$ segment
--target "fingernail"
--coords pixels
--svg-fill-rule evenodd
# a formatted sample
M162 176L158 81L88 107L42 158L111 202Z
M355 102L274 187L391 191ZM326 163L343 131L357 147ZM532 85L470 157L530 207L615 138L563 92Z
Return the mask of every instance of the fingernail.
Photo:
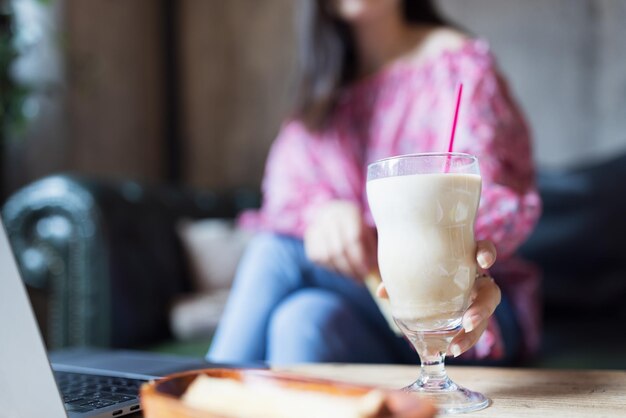
M480 252L477 256L477 260L479 265L483 268L487 268L492 264L493 260L493 258L491 254L487 252Z
M463 327L466 333L468 333L472 331L482 320L482 316L479 314L475 314L469 317L465 317L463 320Z
M462 350L459 344L452 344L450 348L450 351L455 358L461 355L462 354Z

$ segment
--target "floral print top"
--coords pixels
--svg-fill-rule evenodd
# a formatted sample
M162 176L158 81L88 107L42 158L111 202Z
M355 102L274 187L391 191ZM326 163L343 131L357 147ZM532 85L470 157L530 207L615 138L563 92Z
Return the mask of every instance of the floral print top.
M263 183L264 200L261 210L244 214L241 219L242 225L302 237L316 209L325 202L336 199L352 201L360 206L367 220L373 225L366 198L365 188L367 165L379 159L401 154L447 151L458 84L463 83L463 93L453 151L472 154L478 157L483 184L480 205L475 226L476 239L490 239L497 246L499 263L508 259L531 232L540 214L541 202L534 183L534 170L529 130L504 81L499 74L488 44L482 40L468 40L458 49L446 51L419 64L408 60L398 60L376 73L345 88L326 128L320 132L311 132L298 120L286 121L270 151ZM527 342L527 350L535 350L538 340L538 320L527 320L538 317L537 285L538 275L530 273L521 281L526 289L522 295L515 289L507 289L506 274L496 279L505 294L512 293L512 304ZM504 350L496 321L492 320L489 328L475 348L464 356L499 358ZM515 283L520 284L518 262Z

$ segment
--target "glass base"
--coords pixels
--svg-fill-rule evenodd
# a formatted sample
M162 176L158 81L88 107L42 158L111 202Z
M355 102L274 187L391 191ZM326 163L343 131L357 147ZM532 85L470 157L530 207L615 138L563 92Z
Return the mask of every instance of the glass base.
M481 393L471 391L456 384L447 378L447 384L436 388L429 388L422 384L419 380L408 386L402 389L403 391L417 393L433 401L441 414L447 415L465 413L481 410L490 405L490 400Z

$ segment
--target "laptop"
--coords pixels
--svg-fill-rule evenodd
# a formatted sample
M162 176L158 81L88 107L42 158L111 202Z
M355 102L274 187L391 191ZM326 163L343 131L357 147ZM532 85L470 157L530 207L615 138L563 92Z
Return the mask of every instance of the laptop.
M226 367L207 363L200 359L127 351L90 350L86 349L70 350L51 354L52 364L49 359L24 285L19 273L4 227L0 221L0 416L19 418L46 417L55 418L68 417L119 417L140 411L138 392L141 384L173 372L210 367Z

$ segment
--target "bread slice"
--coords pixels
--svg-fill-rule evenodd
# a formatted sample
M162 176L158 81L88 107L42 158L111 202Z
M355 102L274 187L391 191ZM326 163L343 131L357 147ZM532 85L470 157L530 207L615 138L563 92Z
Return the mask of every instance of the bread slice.
M352 396L338 395L296 389L270 384L247 384L237 380L214 378L202 375L196 378L187 389L182 399L184 403L191 407L224 417L245 418L374 418L388 415L384 395L381 391L373 390L363 395Z

